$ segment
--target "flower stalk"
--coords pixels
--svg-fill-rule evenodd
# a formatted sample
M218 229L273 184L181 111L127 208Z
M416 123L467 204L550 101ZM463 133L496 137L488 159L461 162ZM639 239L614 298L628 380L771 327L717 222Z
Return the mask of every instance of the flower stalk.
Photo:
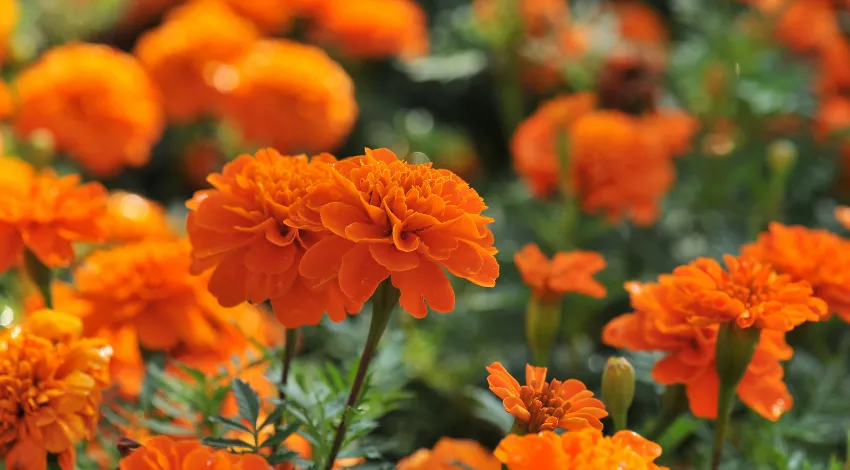
M285 342L281 357L282 361L282 368L279 387L279 397L282 403L286 397L286 388L292 364L296 353L296 349L298 332L298 328L287 328L285 331ZM280 418L278 425L285 425L285 416L282 412ZM273 446L273 454L277 451L278 446Z
M528 344L532 352L534 363L539 366L548 366L551 350L556 338L561 320L561 300L549 301L532 296L529 300L526 315L526 331Z
M42 296L46 308L53 309L52 293L51 289L52 279L52 270L41 262L34 253L27 249L24 253L24 266L28 276L38 289Z
M358 402L360 392L364 384L369 365L374 357L381 338L388 325L393 309L397 305L400 295L400 291L392 285L390 279L386 279L378 287L372 297L372 315L370 327L367 338L358 366L349 396L333 441L332 447L325 465L325 470L332 470L335 461L342 447L347 429L349 416Z
M678 417L688 409L688 402L684 385L680 384L667 386L661 400L661 405L660 416L653 427L650 432L646 434L647 439L655 441L659 439L676 420Z

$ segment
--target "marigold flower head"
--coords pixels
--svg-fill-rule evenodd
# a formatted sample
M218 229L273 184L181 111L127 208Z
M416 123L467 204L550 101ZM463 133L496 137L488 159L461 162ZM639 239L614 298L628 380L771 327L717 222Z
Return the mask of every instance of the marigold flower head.
M331 45L340 50L344 56L363 59L380 59L396 56L406 59L416 58L427 53L429 47L426 15L421 6L414 0L361 0L354 2L347 0L327 0L314 18L315 24L312 34L318 42Z
M19 17L19 9L17 0L0 0L0 64L2 64L9 54L10 50L10 39L17 25Z
M822 96L838 95L842 94L844 90L850 89L850 42L844 37L833 38L821 48L818 58L818 65L816 87L816 92Z
M107 203L107 211L104 219L104 223L110 240L122 242L132 242L155 238L170 238L174 236L169 224L168 218L164 208L158 204L139 195L122 191L115 191L110 196Z
M297 5L299 2L291 0L284 2L277 0L223 0L227 5L240 15L254 23L260 30L267 34L272 35L283 32L287 29L295 14L299 12Z
M680 292L663 276L658 284L627 283L626 287L629 292L634 312L616 317L603 329L603 342L614 347L638 351L661 351L669 353L655 365L652 374L655 380L665 385L684 384L691 410L697 417L715 419L717 414L719 383L715 361L716 346L719 324L700 326L688 322L688 313L679 302ZM759 344L743 378L738 387L737 393L742 402L767 419L775 421L792 406L793 400L782 380L784 373L779 361L790 359L794 351L785 343L784 333L773 330L762 330Z
M841 132L850 129L850 98L841 96L835 96L824 99L821 103L815 122L814 128L816 137L820 140L828 140L833 132Z
M594 274L605 268L606 263L603 257L596 252L584 251L559 252L549 261L536 244L528 244L515 254L514 260L524 282L531 287L535 296L541 299L548 299L557 298L568 292L574 292L597 298L603 298L606 294L606 288L593 278Z
M404 310L419 319L427 314L426 302L436 312L450 312L454 307L455 295L443 268L450 273L484 287L493 287L499 272L493 235L487 227L494 220L481 214L486 207L482 198L466 182L447 170L433 168L430 163L414 165L399 159L388 149L366 150L366 155L339 161L332 166L331 180L319 183L297 204L291 214L291 226L333 234L310 247L300 262L299 273L321 285L337 281L340 289L352 302L362 303L369 299L382 281L389 278L400 293L399 303Z
M92 438L97 422L102 390L110 385L108 368L111 351L105 340L81 338L82 326L79 319L65 313L49 310L41 310L32 313L22 325L0 335L0 457L5 459L6 469L25 468L30 469L46 468L47 453L59 454L59 462L63 470L73 470L75 463L75 444Z
M232 67L238 79L235 87L226 94L222 111L223 117L240 130L244 138L252 142L270 145L280 151L289 153L329 151L338 146L348 135L357 117L358 110L354 95L353 81L343 68L319 48L286 40L266 40L258 42Z
M568 4L559 0L521 0L515 3L518 9L518 13L522 23L525 33L531 36L539 36L555 28L568 24L570 18ZM496 0L473 0L473 10L478 20L485 29L490 29L497 26L505 13L498 11L503 3ZM507 12L511 20L517 16L512 12Z
M79 175L58 176L51 170L37 171L27 163L14 158L0 158L0 273L19 260L25 248L31 251L45 265L51 267L67 266L74 258L73 241L98 241L106 237L101 220L106 208L107 191L98 183L93 182L80 185Z
M496 362L487 367L489 389L502 400L506 411L515 417L527 432L534 433L541 431L549 431L560 428L572 431L588 428L602 429L601 419L608 415L602 402L594 398L594 394L580 381L571 378L564 382L554 379L550 382L546 381L547 368L526 365L526 385L521 385L500 363Z
M497 470L501 468L499 461L486 449L476 441L442 437L432 449L421 449L398 462L396 470L454 470L458 468L458 463L475 470Z
M665 45L668 40L668 33L663 20L655 10L645 2L637 0L620 0L606 3L606 6L612 9L617 18L619 25L619 33L622 38L634 43L642 44Z
M20 104L14 125L17 133L25 137L40 129L45 129L52 134L58 151L64 152L91 173L100 176L113 176L125 166L140 167L148 162L151 148L158 139L163 129L163 118L159 94L143 69L133 57L105 45L72 43L50 49L33 64L19 74L14 80Z
M610 469L619 468L633 470L667 470L667 467L659 466L653 462L663 453L661 447L631 431L620 431L609 437L603 437L601 431L594 429L584 429L559 435L550 431L521 436L514 434L509 435L502 440L495 452L495 456L511 470L565 470Z
M850 321L850 241L825 230L810 229L800 226L787 226L775 222L770 224L768 231L760 234L757 241L742 248L742 253L760 261L771 265L777 272L788 275L794 280L809 283L814 291L814 295L826 301L829 312L836 312L846 321Z
M342 321L348 313L357 313L364 302L349 302L337 286L332 284L318 286L299 275L298 267L305 252L328 235L295 228L289 221L293 206L305 196L310 188L322 181L331 179L332 167L324 163L336 161L330 154L319 155L310 160L305 156L283 156L271 149L258 151L256 156L243 155L225 166L221 174L214 174L208 179L215 189L199 191L189 205L192 210L187 219L187 227L192 248L192 271L198 274L213 268L208 288L223 306L233 306L245 301L259 303L270 299L279 321L287 328L319 323L324 311L334 321Z
M135 53L164 96L163 105L168 117L177 122L190 121L216 111L221 104L222 94L236 87L240 78L231 65L259 39L259 34L251 23L230 10L226 5L216 0L194 0L186 5L172 10L162 25L145 33L136 44Z
M120 461L119 470L203 470L213 468L217 470L271 470L271 467L262 456L255 454L246 454L238 455L221 450L217 450L204 446L197 441L177 441L167 436L157 436L144 441L141 447L134 450Z
M778 40L795 50L805 52L819 49L836 40L841 40L841 32L838 24L836 12L832 5L834 0L792 0L780 6L779 17L775 19L775 27L774 34Z

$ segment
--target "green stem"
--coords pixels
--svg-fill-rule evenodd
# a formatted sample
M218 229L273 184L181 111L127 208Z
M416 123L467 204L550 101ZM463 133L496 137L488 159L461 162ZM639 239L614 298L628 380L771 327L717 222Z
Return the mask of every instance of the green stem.
M667 386L661 400L661 405L660 416L651 430L646 434L646 438L653 441L656 441L663 436L666 431L687 408L688 404L684 385L680 384Z
M338 427L335 436L328 458L325 464L325 470L332 470L335 460L342 447L347 429L349 415L356 405L362 388L364 384L369 365L374 357L379 342L390 320L392 311L397 304L400 296L399 290L392 285L390 280L386 279L377 288L372 298L372 318L366 342L358 366L352 387Z
M724 390L721 385L721 394L719 398L718 413L716 424L715 435L712 456L712 470L719 470L726 433L729 426L731 416L731 412L734 406L736 390L734 387Z
M615 431L619 431L628 429L627 424L627 410L625 410L620 412L612 414L612 417L614 425Z
M27 273L31 280L39 290L42 296L46 308L53 309L53 302L51 289L52 277L52 272L50 268L44 265L28 248L24 253L24 265Z
M48 453L46 459L47 457L47 470L62 470L61 466L59 462L59 455L52 453Z
M285 331L285 344L282 353L282 368L279 387L279 397L282 402L286 397L285 391L288 381L292 364L296 353L297 338L298 328L287 328ZM285 424L285 414L281 413L279 425ZM278 446L274 446L272 450L272 456L276 453Z

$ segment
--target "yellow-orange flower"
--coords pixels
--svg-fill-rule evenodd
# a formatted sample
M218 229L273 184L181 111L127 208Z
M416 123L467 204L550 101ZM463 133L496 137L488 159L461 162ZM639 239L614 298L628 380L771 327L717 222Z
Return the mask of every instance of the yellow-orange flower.
M19 106L14 125L18 134L26 138L36 130L45 129L52 134L57 150L66 153L91 173L100 176L116 175L124 166L139 167L148 162L151 148L158 139L163 129L163 116L158 92L143 69L132 56L104 45L73 43L52 48L15 78Z
M468 468L476 470L497 470L501 468L499 461L486 449L476 441L442 437L432 449L421 449L398 462L396 470L455 470L459 468L457 463L464 465Z
M139 195L122 191L115 191L110 196L107 203L107 210L104 220L104 224L109 240L123 242L132 242L155 238L169 238L174 236L170 228L166 212L162 206Z
M511 434L504 438L495 452L495 456L511 470L604 470L618 468L632 470L667 470L667 467L659 466L653 462L663 453L661 447L631 431L620 431L609 437L604 437L600 431L594 428L559 435L550 431L522 436Z
M314 157L310 162L306 156L283 156L271 149L258 151L256 156L243 155L225 166L221 174L212 174L209 179L215 189L199 191L189 205L192 210L187 219L187 227L192 248L193 272L198 274L213 268L208 288L223 306L233 306L245 301L256 303L270 300L280 322L287 327L317 324L325 311L333 321L342 321L347 314L359 311L363 302L348 302L337 285L329 284L319 287L298 275L298 266L306 250L328 236L294 228L289 221L291 209L314 185L331 178L333 157L326 154Z
M101 220L106 208L107 191L98 183L79 184L79 177L75 175L59 177L51 170L37 171L28 164L20 160L11 158L0 158L0 273L19 260L24 249L28 249L44 264L50 267L67 266L74 259L73 241L100 241L105 235Z
M59 462L63 470L72 470L75 466L75 444L94 437L102 391L110 384L108 369L111 351L107 343L99 339L81 338L82 326L80 320L72 315L50 310L41 310L31 314L24 324L0 335L0 458L4 458L7 469L46 469L47 453L58 454Z
M517 422L526 432L533 433L552 430L559 428L575 431L587 428L602 429L601 419L608 415L602 402L594 398L594 394L579 380L571 379L564 382L554 379L550 382L546 381L547 368L526 365L526 385L521 385L500 363L496 362L487 367L489 389L502 400L506 411L515 417Z
M426 301L433 311L448 312L454 309L455 295L444 268L450 273L484 287L493 287L499 272L493 235L487 226L494 220L481 214L486 208L483 200L474 189L450 171L434 169L430 164L413 165L399 159L388 149L367 150L365 155L339 161L332 166L331 180L319 183L296 205L290 215L293 226L333 234L308 248L299 266L300 274L320 284L338 282L342 291L352 302L362 303L369 299L383 280L389 279L400 292L399 304L414 317L421 318L427 314Z
M256 454L237 455L221 450L216 450L202 445L196 441L177 441L167 436L158 436L144 441L141 446L122 459L119 465L119 470L204 470L208 469L225 470L272 470L270 466L263 457Z
M421 6L415 0L359 0L355 2L347 0L330 0L325 2L314 19L315 27L312 33L317 41L338 48L345 56L366 59L378 59L396 56L408 59L426 54L428 50L428 41L427 18Z
M0 64L2 64L9 54L10 50L10 39L17 25L19 17L19 8L16 0L0 0Z
M816 296L826 301L830 312L836 313L846 321L850 321L850 241L825 230L810 229L800 226L786 226L779 223L771 223L767 232L761 234L756 242L742 248L742 253L760 261L771 265L780 273L789 275L794 281L803 281L811 285Z
M216 111L221 103L222 93L234 89L240 78L232 66L259 38L259 34L251 23L234 13L224 4L216 0L195 0L171 11L162 25L145 33L136 44L135 53L164 96L163 106L170 119L179 122L190 121Z
M267 40L258 42L232 67L238 78L237 85L224 96L223 117L241 131L243 138L256 143L269 145L284 153L317 152L329 151L340 145L350 132L358 113L352 80L342 67L319 48L285 40Z
M614 347L638 351L662 351L668 354L656 364L652 372L653 379L665 385L684 384L691 411L698 417L716 419L718 403L719 381L716 369L715 355L719 324L700 326L688 322L689 313L680 302L681 293L669 280L670 276L662 276L658 284L627 283L626 288L629 292L634 312L614 318L603 330L603 342ZM775 421L792 406L793 400L783 381L784 371L779 361L790 359L794 351L784 341L784 333L772 330L763 330L755 353L737 389L737 393L742 402L767 419Z
M606 288L593 278L594 274L605 268L606 263L603 257L596 252L584 251L559 252L549 261L536 244L528 244L515 254L514 260L525 284L532 288L534 295L541 299L550 299L559 297L567 292L574 292L597 298L603 298L606 294Z
M659 281L671 288L670 307L683 312L686 320L695 325L706 325L735 321L740 328L754 327L787 332L805 321L819 321L827 312L826 302L814 295L810 284L805 281L793 281L791 276L777 274L769 264L764 264L751 257L735 257L727 255L724 259L726 266L725 270L714 259L700 258L687 265L676 268L671 275L661 277Z

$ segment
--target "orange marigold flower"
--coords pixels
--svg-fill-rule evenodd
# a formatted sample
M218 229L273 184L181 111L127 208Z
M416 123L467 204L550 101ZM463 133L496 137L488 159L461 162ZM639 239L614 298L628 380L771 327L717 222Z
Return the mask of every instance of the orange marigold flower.
M500 463L489 451L476 441L442 437L432 449L421 449L398 462L396 470L457 470L459 463L471 469L478 470L500 470Z
M99 339L81 338L82 326L79 318L53 310L41 310L31 314L23 324L0 335L0 455L8 469L46 469L47 453L58 454L60 466L65 470L72 470L75 465L75 444L94 437L102 391L110 385L108 368L111 351L107 343Z
M549 431L560 428L572 431L588 428L602 429L601 419L608 415L602 402L594 398L594 394L580 381L572 378L564 382L554 379L550 382L546 381L547 368L526 365L526 385L521 385L500 363L496 362L486 368L490 374L487 379L490 390L502 400L506 411L515 417L518 423L522 424L523 429L530 433Z
M671 276L662 276L658 284L626 283L634 312L616 317L603 329L603 342L614 347L638 351L661 351L669 353L655 365L652 374L655 380L665 385L684 384L691 410L697 417L715 419L717 414L719 385L715 357L719 323L701 326L688 322L689 313L680 302L681 292L668 281ZM786 411L792 407L793 401L783 381L784 370L778 361L790 359L794 351L785 343L784 333L772 330L762 330L759 345L736 391L742 402L767 419L775 421Z
M415 0L359 0L355 2L347 0L330 0L325 2L314 19L315 25L312 33L318 42L332 45L340 50L345 56L364 59L378 59L396 56L407 59L419 57L427 53L429 46L428 41L427 18L421 6Z
M163 117L158 93L144 70L132 56L104 45L73 43L53 48L17 76L15 82L19 100L19 106L14 125L16 133L26 137L36 130L45 129L52 133L57 150L65 152L88 171L99 176L114 176L125 166L140 167L148 162L151 148L158 139L163 129Z
M19 8L16 0L0 0L0 64L2 64L9 54L10 50L10 39L17 25L19 17Z
M661 277L660 282L672 288L671 306L685 313L685 319L696 325L705 325L735 321L740 328L754 327L787 332L805 321L819 321L827 312L826 303L821 299L813 296L811 285L805 281L794 282L790 276L777 274L769 264L764 264L751 257L737 257L726 255L724 259L727 269L723 269L717 261L707 258L700 258L687 265L676 268L671 275Z
M525 283L532 288L535 296L541 299L547 299L556 298L568 292L574 292L597 298L603 298L606 294L606 288L593 278L594 274L605 268L606 263L603 257L596 252L584 251L559 252L550 260L542 253L537 245L532 243L527 245L515 254L514 261Z
M224 97L223 116L240 131L246 140L270 145L282 152L319 152L333 150L347 137L357 117L358 110L354 95L353 81L343 68L319 48L286 40L267 40L258 42L232 67L239 81Z
M310 188L322 181L331 179L332 167L324 163L334 162L335 158L326 154L314 157L310 162L306 156L283 156L271 148L257 152L256 156L243 155L225 166L221 174L212 174L209 179L215 189L199 191L189 205L192 211L186 220L193 260L192 271L197 274L213 269L208 288L223 306L233 306L245 301L259 303L269 299L281 323L287 327L317 324L325 311L334 322L342 321L348 313L357 313L364 302L349 302L337 286L332 284L318 286L299 276L298 268L305 251L329 236L295 228L289 221L292 207L303 198Z
M570 19L568 3L560 0L521 0L516 3L525 33L532 36L541 35L556 27L567 25ZM485 29L492 29L497 26L505 13L499 11L500 7L505 4L497 0L473 0L473 6L474 12L478 20ZM517 16L512 12L508 12L508 18L513 19Z
M611 8L616 16L619 23L619 33L622 38L634 43L642 44L665 45L668 40L668 33L663 20L655 10L646 3L638 0L620 0L606 3L607 7Z
M780 15L775 21L775 35L779 41L796 50L805 52L806 51L817 50L836 40L841 40L841 33L837 19L837 14L833 6L833 0L792 0L781 7Z
M459 277L485 287L493 287L499 272L493 235L487 227L494 220L481 214L487 208L482 198L466 182L447 170L433 168L430 163L415 165L399 159L388 149L367 150L365 155L340 161L331 166L331 180L319 183L295 207L291 214L293 226L333 234L310 247L299 264L300 274L322 285L337 281L342 291L352 302L363 303L371 297L380 283L388 278L400 292L399 303L404 310L420 319L427 314L426 301L433 311L446 312L453 310L455 302L454 290L442 268Z
M4 120L9 118L14 114L15 108L15 102L11 91L6 83L2 80L0 80L0 119ZM0 155L3 155L2 149L2 145L0 145Z
M133 242L153 238L169 238L174 236L169 224L167 214L162 206L139 195L122 191L115 191L110 196L107 203L107 210L104 224L109 235L109 240L124 242Z
M231 11L226 5L216 0L195 0L171 11L162 25L145 33L136 44L135 53L163 94L163 105L168 117L177 122L191 121L217 110L221 103L222 93L234 89L240 78L231 65L246 52L260 36L252 24Z
M850 242L826 230L809 229L801 226L787 226L775 222L770 224L768 231L759 235L758 241L742 248L742 254L769 264L780 273L789 275L792 280L805 282L811 285L816 296L826 301L830 312L838 313L844 321L850 321Z
M288 27L294 16L298 11L296 3L292 0L288 0L284 3L279 0L223 0L227 5L240 15L251 21L261 30L265 33L270 34L281 33Z
M586 429L559 435L550 431L520 436L513 433L504 438L495 452L495 456L511 470L567 470L610 469L619 468L633 470L667 470L667 467L659 466L653 462L663 453L661 447L631 431L620 431L609 437L604 437L600 431L595 429Z
M119 470L204 470L213 468L217 470L271 470L271 467L262 456L255 454L247 454L239 455L220 450L216 450L202 445L196 441L177 441L167 436L158 436L144 441L141 447L134 450L120 461Z
M105 212L107 192L99 183L92 182L80 185L80 178L76 175L59 177L51 170L37 171L28 164L18 159L0 158L0 273L19 260L24 249L28 249L44 264L50 267L67 266L74 258L73 241L100 241L105 235L101 219Z
M850 130L850 98L841 96L834 96L825 99L821 102L815 122L814 128L816 137L820 140L828 140L833 132L842 132Z

